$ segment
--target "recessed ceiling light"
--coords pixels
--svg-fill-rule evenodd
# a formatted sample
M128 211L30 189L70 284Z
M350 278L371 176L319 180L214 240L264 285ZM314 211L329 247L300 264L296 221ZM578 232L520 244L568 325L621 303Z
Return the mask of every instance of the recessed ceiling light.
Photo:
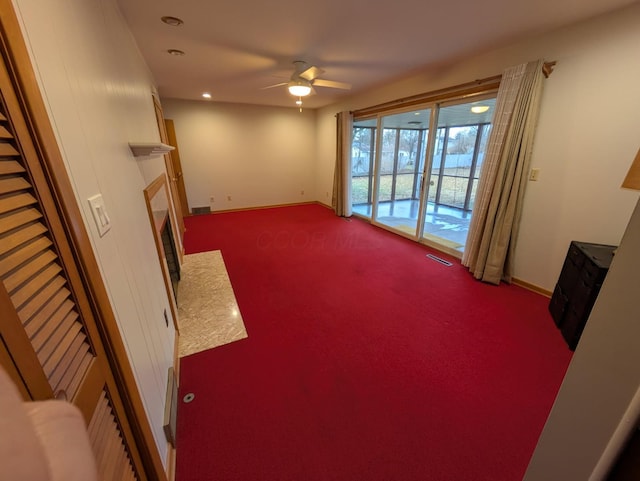
M181 56L185 55L185 52L181 50L177 49L168 49L167 52L168 53L171 55L177 56Z
M212 95L208 92L204 92L203 94L202 92L202 97L206 99L211 99L212 97Z
M419 112L415 112L414 116L415 115L418 116L422 114Z
M471 107L471 112L478 114L483 113L488 111L490 107L485 105L477 105Z
M161 16L161 21L171 26L180 26L184 23L182 19L176 17L170 16L163 16L162 18Z

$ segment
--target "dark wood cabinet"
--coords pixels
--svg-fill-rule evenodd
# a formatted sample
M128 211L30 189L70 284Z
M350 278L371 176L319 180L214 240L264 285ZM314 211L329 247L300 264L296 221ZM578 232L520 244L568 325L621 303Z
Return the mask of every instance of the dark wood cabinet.
M556 324L560 329L570 349L575 349L613 258L616 246L571 241L560 276L549 305L550 312Z

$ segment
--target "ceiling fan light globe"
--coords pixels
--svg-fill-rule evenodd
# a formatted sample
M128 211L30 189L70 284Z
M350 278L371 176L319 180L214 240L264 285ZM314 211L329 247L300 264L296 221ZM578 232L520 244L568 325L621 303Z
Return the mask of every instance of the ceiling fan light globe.
M294 96L299 97L303 97L309 95L311 91L311 87L307 84L302 82L291 82L288 86L289 93Z

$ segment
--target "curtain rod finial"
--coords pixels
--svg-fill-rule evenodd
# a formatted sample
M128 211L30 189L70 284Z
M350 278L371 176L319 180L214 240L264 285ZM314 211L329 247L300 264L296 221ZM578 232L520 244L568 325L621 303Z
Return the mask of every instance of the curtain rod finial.
M548 78L551 74L556 64L556 60L551 62L545 62L543 65L542 70L545 77L546 78Z

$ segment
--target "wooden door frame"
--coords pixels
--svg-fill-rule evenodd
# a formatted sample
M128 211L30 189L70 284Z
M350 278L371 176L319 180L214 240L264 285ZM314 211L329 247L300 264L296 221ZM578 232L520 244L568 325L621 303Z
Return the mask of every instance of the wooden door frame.
M0 0L0 52L3 56L35 147L61 219L63 228L68 234L72 253L76 260L81 280L86 289L110 366L121 396L125 412L132 430L133 436L141 456L145 472L149 480L166 481L167 477L153 435L110 301L76 200L40 90L19 23L11 0Z
M168 178L170 197L170 207L177 222L173 228L175 237L176 247L181 263L184 255L184 244L183 246L185 228L183 210L177 186L177 178L174 169L171 152L164 154L165 167ZM163 111L159 99L156 95L152 95L154 107L160 138L163 143L169 143L165 124Z
M179 204L182 210L183 217L188 217L190 213L182 169L174 122L172 119L165 119L164 120L168 142L175 149L169 153L171 158L176 179L176 186L180 200Z

